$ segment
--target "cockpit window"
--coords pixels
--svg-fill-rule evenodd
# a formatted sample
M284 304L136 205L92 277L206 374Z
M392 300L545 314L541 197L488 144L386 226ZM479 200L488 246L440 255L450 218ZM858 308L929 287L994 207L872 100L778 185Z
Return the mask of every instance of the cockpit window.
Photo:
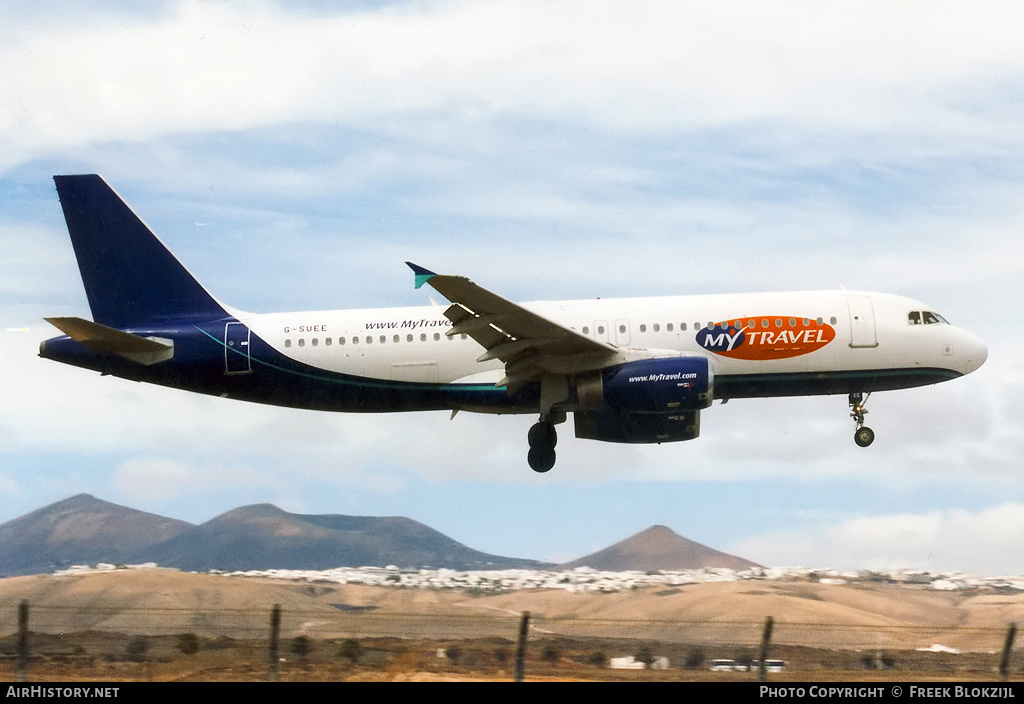
M908 323L912 325L925 324L930 324L949 323L942 316L931 311L912 311L908 313Z

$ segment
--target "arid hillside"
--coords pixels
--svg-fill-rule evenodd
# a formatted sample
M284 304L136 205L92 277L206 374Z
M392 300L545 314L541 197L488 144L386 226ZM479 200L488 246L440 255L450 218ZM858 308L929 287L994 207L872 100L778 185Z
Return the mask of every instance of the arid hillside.
M147 635L193 632L205 637L257 638L266 627L273 604L282 606L282 635L292 637L301 634L320 639L366 636L429 637L513 637L519 616L528 611L538 632L575 636L618 638L646 638L675 642L757 643L764 618L771 616L775 623L774 642L819 647L858 649L868 647L921 648L937 645L967 651L998 650L1007 623L1024 621L1024 593L969 593L938 591L923 586L867 583L843 585L759 580L715 582L660 589L639 589L607 594L583 594L551 589L478 596L459 590L409 589L196 574L162 569L141 569L59 576L37 575L0 580L0 634L9 635L16 629L17 604L26 599L30 606L30 629L39 632L97 631Z

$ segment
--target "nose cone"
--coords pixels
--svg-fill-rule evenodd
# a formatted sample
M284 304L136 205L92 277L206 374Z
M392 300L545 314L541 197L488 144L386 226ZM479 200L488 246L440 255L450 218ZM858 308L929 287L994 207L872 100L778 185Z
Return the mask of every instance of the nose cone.
M965 374L971 373L982 366L987 359L988 355L987 346L978 338L972 334L962 331L962 338L958 344L959 349L957 351L960 358L962 367L961 371Z

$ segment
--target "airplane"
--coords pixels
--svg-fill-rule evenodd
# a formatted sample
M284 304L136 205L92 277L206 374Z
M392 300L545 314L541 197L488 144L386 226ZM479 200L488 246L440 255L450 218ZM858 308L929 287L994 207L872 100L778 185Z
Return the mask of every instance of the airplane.
M528 463L535 472L547 472L555 465L556 427L572 412L576 438L622 443L663 443L695 439L700 433L700 413L718 399L847 394L856 445L867 448L875 434L865 423L865 404L871 392L929 385L963 376L979 368L987 358L986 345L971 333L953 326L926 304L893 294L842 290L514 303L460 276L438 274L410 262L416 289L428 284L451 303L439 306L254 314L234 309L211 296L99 175L63 175L54 179L94 320L63 316L45 319L65 334L40 343L39 356L119 377L233 399L298 408L348 412L446 411L539 415L528 435Z

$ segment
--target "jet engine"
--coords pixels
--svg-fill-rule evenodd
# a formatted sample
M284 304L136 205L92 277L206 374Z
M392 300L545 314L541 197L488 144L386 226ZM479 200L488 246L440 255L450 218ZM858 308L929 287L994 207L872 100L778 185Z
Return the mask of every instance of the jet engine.
M577 410L574 414L575 437L622 443L656 443L689 440L699 436L699 410L711 405L713 398L714 375L710 360L704 357L675 357L639 360L585 373L576 377Z
M577 406L582 411L611 411L621 413L647 413L660 414L685 410L699 410L712 405L714 377L709 358L699 356L639 360L588 372L576 377Z

